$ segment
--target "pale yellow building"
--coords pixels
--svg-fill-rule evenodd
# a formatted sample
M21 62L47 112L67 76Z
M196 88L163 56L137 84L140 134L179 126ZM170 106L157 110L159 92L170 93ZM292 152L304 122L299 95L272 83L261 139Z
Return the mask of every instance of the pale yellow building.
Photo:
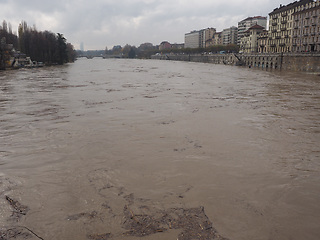
M206 28L208 29L204 29L200 30L200 46L201 48L205 48L209 46L211 45L207 43L210 43L210 40L212 40L215 33L216 33L216 29L214 28Z
M214 35L213 40L213 44L216 45L223 45L223 43L222 32L216 32Z
M261 53L268 53L269 51L269 32L267 30L263 30L263 32L259 34L258 39L258 52Z
M255 25L251 27L245 32L244 33L243 37L240 40L240 52L245 53L257 53L258 51L258 38L263 31L264 31L264 27L263 27L259 25Z
M320 1L318 0L312 3L308 3L304 5L296 7L293 15L294 17L293 33L292 38L292 48L294 52L320 52Z
M223 45L222 32L214 32L211 38L206 40L206 45L205 43L206 48L213 46L219 45Z
M301 0L289 4L284 6L280 5L280 7L273 10L269 15L269 44L268 48L270 53L288 52L292 52L292 34L294 19L293 15L296 8L313 2L313 0Z

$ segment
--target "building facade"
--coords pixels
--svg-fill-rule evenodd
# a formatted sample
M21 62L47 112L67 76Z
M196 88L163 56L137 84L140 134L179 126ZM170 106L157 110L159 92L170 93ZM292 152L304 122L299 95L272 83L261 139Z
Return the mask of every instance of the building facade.
M257 53L258 51L258 39L259 35L263 32L265 28L259 25L255 25L251 27L243 34L245 35L241 38L240 47L240 52L247 53Z
M207 40L206 43L206 48L213 46L219 45L223 45L222 36L222 32L215 32L212 37L212 38Z
M216 29L214 28L206 28L208 29L197 30L199 31L194 31L185 34L185 48L204 48L211 44L210 43L211 39L213 39L215 32L216 34Z
M268 46L269 48L269 34L267 30L263 30L259 35L257 40L258 44L258 52L261 53L268 53L269 51Z
M177 43L173 43L175 44L170 44L172 45L172 49L183 49L184 48L184 44L182 43L183 44Z
M164 50L173 48L172 47L172 46L168 41L164 41L162 42L161 42L159 46L159 50Z
M189 33L186 33L185 36L185 48L198 48L200 45L200 31L193 31Z
M315 2L306 4L301 6L297 6L293 15L294 21L293 27L292 44L292 48L294 52L320 52L320 1L318 0Z
M223 43L222 32L216 32L214 35L213 40L213 44L216 45L223 45Z
M222 40L223 45L236 44L237 44L238 39L237 36L238 32L238 28L234 26L231 27L223 30L222 35Z
M269 15L269 52L273 53L284 52L292 52L292 39L293 21L294 23L293 16L296 7L299 7L308 3L312 3L314 0L299 0L284 6L280 5L280 7L273 10Z
M216 33L216 29L214 28L206 28L208 29L204 29L200 30L200 46L198 47L203 48L209 47L208 46L208 42L213 39L214 34Z
M240 45L241 38L244 36L246 31L251 27L255 25L258 25L264 27L266 30L267 26L267 17L257 16L253 16L255 17L249 17L239 22L238 23L238 45Z

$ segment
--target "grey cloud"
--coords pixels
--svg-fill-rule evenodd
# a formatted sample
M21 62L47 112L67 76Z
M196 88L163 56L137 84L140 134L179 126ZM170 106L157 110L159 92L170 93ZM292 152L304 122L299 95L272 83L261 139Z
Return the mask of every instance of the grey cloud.
M66 1L60 0L49 1L43 0L27 0L29 1L21 0L13 0L9 1L10 5L18 10L20 10L19 13L21 13L21 11L25 11L40 12L47 13L49 14L56 11L61 11L65 10L66 5Z
M184 38L184 33L197 29L209 27L214 27L221 31L224 28L234 25L243 18L254 15L266 15L281 4L287 4L293 1L288 0L231 0L227 1L215 0L127 0L120 1L110 0L92 0L88 1L80 0L57 0L53 1L41 0L30 0L27 2L24 0L0 0L0 15L6 20L12 23L13 27L17 27L18 23L22 20L26 20L30 26L35 24L39 30L49 30L63 33L70 42L79 47L80 42L84 42L86 48L95 49L102 49L106 46L112 46L118 44L123 45L127 43L133 45L138 45L144 42L150 42L157 44L164 40L171 42L183 42Z

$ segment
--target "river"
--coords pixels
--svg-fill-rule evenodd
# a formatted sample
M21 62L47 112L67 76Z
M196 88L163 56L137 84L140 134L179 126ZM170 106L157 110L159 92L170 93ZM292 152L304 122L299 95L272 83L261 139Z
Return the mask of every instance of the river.
M10 235L19 239L112 239L174 240L195 239L219 239L240 240L316 240L320 239L320 75L276 71L270 72L238 67L199 63L147 60L103 59L94 58L90 60L82 59L68 65L0 72L0 231L2 239L9 239Z

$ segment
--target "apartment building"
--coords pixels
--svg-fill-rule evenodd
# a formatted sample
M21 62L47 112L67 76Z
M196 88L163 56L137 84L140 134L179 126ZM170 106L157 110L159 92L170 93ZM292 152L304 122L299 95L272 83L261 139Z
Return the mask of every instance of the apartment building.
M280 7L273 10L269 15L269 52L273 53L284 52L292 52L292 39L293 21L294 23L293 16L296 7L299 7L313 2L313 0L299 0L284 6L280 5Z
M207 47L210 42L210 39L213 39L214 34L216 33L216 29L214 28L206 28L208 29L203 29L198 31L194 31L185 34L185 48L203 48Z
M292 44L292 48L294 52L320 52L320 1L318 0L312 3L308 3L304 5L295 7L295 10L293 16L294 20L293 27Z
M258 52L261 53L265 53L269 52L269 32L267 30L263 30L259 35L257 40L258 42Z
M208 47L208 42L210 42L211 38L212 40L215 33L216 33L216 29L214 28L206 28L208 29L204 29L200 30L200 47L203 48Z
M237 44L238 39L237 36L238 32L238 28L234 26L231 27L226 29L225 28L222 32L222 40L223 45L236 44Z
M238 45L240 45L241 38L244 37L246 31L251 27L255 25L258 25L264 27L266 30L267 26L267 17L257 16L253 16L255 17L249 17L239 22L238 23Z
M185 48L199 48L200 44L200 31L191 31L193 32L187 33L185 35Z
M245 35L241 38L240 47L240 52L247 53L257 53L258 51L258 38L261 33L265 30L265 28L259 25L255 25L251 27L243 34Z
M216 45L223 45L223 43L222 32L216 32L214 35L213 40L213 44Z

